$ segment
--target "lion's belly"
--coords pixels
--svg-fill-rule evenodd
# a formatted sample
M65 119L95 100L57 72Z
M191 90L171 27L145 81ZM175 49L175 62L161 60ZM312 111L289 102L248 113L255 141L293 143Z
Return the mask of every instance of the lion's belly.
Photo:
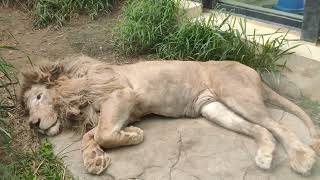
M174 99L165 98L162 101L156 104L152 104L154 105L150 108L150 112L154 114L170 117L177 117L190 116L191 114L195 114L195 113L190 111L193 111L187 107L191 107L190 106L188 102L181 102L181 99L177 99L175 102Z
M208 99L212 100L212 98L204 98L206 99L200 98L205 90L198 90L190 88L186 88L182 89L174 87L171 88L167 88L160 91L149 92L146 94L140 96L139 105L138 109L142 112L144 112L140 114L151 114L149 113L170 117L199 117L199 109Z
M188 106L184 104L176 104L164 103L161 105L154 105L151 107L149 112L153 114L155 114L168 117L194 117L199 115L198 113L194 112L191 111L193 110L188 110Z

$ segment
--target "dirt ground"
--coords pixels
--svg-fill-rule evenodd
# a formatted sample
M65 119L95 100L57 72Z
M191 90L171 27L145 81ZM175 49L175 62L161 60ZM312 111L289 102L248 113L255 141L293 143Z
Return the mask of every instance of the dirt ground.
M27 56L29 56L32 62L36 64L45 61L55 61L68 56L83 54L92 57L111 63L115 63L134 62L142 58L130 58L122 56L115 52L112 43L112 32L115 25L119 18L120 11L119 8L107 15L96 20L92 20L87 16L80 16L74 17L62 27L57 29L50 27L43 29L33 29L31 16L28 14L17 10L0 7L0 44L9 45L13 45L20 49L20 51L0 51L1 55L9 62L19 69L23 68L28 63Z

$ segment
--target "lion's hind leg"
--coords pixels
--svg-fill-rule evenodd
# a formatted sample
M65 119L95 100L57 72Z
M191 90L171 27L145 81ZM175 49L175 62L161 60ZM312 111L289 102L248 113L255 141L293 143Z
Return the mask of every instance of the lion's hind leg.
M201 114L207 119L220 125L226 128L249 136L255 139L258 146L258 150L255 159L257 166L263 169L269 169L271 165L274 151L275 147L275 140L270 132L266 129L258 125L251 123L247 121L243 118L233 112L220 102L213 102L209 104L204 106L203 106L201 110Z
M301 174L306 175L310 174L311 170L315 163L316 159L316 155L314 151L308 146L300 141L296 134L289 129L283 125L272 119L263 102L261 96L253 91L249 91L245 93L238 91L234 90L233 94L237 94L236 96L231 94L231 92L225 92L225 96L221 97L222 102L233 111L239 114L244 117L249 121L257 124L269 130L274 136L284 147L290 159L290 165L292 169L296 172ZM230 93L229 97L227 93ZM246 95L250 94L250 96Z
M81 150L83 158L84 165L88 172L92 174L96 174L98 175L102 173L109 166L111 162L111 158L107 155L107 153L103 151L100 146L96 143L94 139L94 135L95 129L92 129L92 130L86 133L83 137L81 146Z

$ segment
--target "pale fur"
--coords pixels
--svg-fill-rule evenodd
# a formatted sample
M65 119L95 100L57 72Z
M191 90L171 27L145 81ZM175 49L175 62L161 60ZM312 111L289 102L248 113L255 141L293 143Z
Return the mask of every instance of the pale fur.
M263 169L269 169L271 165L274 149L275 151L275 140L270 132L266 129L258 125L249 122L240 116L229 110L226 106L219 102L213 102L207 105L206 105L201 109L201 113L205 118L222 126L228 129L250 136L254 138L258 146L258 150L255 159L257 166Z
M52 136L59 132L59 123L64 127L68 128L72 127L87 132L83 137L81 148L85 166L90 173L99 174L108 167L111 161L109 156L99 147L110 148L121 146L138 144L143 141L143 131L136 127L125 127L130 123L137 121L141 117L150 113L171 117L197 117L201 116L231 130L253 137L259 146L255 160L258 166L264 169L271 168L272 156L275 146L273 135L283 144L289 156L292 169L301 174L308 174L312 168L315 161L315 153L310 147L302 143L293 132L272 119L264 104L264 100L269 100L291 111L304 121L316 143L312 146L319 153L318 130L309 117L299 107L276 93L262 83L258 74L252 69L239 63L229 61L217 62L201 62L161 61L142 62L128 65L111 65L86 57L82 56L68 59L60 63L35 69L24 74L25 79L22 88L22 103L30 114L29 123L39 126L40 131ZM54 123L50 114L59 114L56 119L58 123ZM39 94L42 98L36 98Z

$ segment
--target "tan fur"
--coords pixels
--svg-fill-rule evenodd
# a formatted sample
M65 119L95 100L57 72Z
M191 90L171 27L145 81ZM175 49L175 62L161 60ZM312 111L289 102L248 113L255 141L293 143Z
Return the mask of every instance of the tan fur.
M81 56L68 59L64 62L38 68L24 74L24 82L22 88L22 104L30 112L29 123L34 126L38 126L39 131L54 136L61 125L67 128L73 127L87 133L83 136L82 145L82 151L85 166L90 173L99 174L108 167L111 161L109 156L99 147L109 148L121 146L138 144L143 141L143 131L136 127L125 127L130 123L136 121L141 117L150 113L171 117L197 117L202 116L231 130L251 136L255 139L259 147L256 158L256 162L259 167L266 169L270 168L275 145L273 135L283 144L289 156L292 169L301 174L308 174L312 168L315 161L315 153L310 147L302 143L293 132L272 119L264 104L264 100L270 100L286 108L294 113L305 122L316 143L312 147L319 151L318 129L306 114L297 106L274 92L263 84L258 74L252 69L239 63L229 61L217 62L202 62L158 61L144 62L128 65L109 65L90 58ZM48 114L57 114L56 123L52 122L52 118Z
M43 66L38 68L36 67L27 72L23 72L23 81L21 93L23 98L25 93L34 85L39 84L43 84L49 88L55 89L57 93L55 97L53 97L55 107L59 112L59 118L66 127L70 127L71 126L81 130L81 132L96 126L99 118L96 109L94 102L97 104L107 98L110 93L117 89L122 89L122 86L114 75L113 71L107 64L90 59L86 57L80 57L75 61L71 61L66 65L62 62L47 66ZM22 98L21 104L25 108L26 99ZM73 119L73 125L68 121L70 117ZM81 110L84 112L80 114Z

